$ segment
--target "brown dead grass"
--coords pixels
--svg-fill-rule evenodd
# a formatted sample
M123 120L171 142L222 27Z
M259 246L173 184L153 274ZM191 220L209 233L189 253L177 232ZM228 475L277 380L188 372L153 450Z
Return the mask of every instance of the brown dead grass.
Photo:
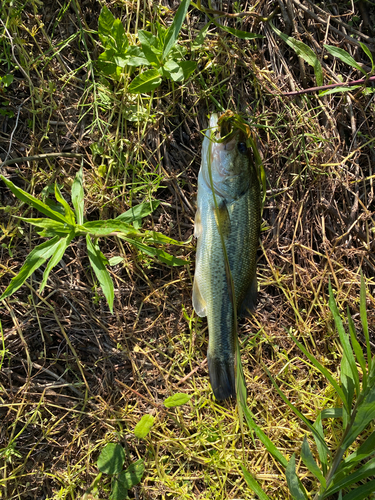
M12 37L15 48L22 37L27 78L15 70L15 82L7 93L13 111L22 106L10 150L12 158L66 150L83 154L87 195L86 216L90 219L113 217L151 196L163 201L146 225L184 242L192 234L195 196L200 159L201 132L207 124L207 114L215 109L210 95L227 107L250 115L257 127L268 181L258 272L260 291L256 315L240 324L243 360L250 405L258 423L286 457L299 450L305 429L274 391L261 365L267 366L290 399L313 421L324 406L335 406L336 397L323 379L306 365L284 329L292 328L297 337L335 374L341 357L327 304L328 280L332 281L342 311L348 304L358 322L359 270L363 269L368 289L369 326L374 341L374 147L374 117L373 94L352 93L289 98L281 93L315 85L313 72L268 26L249 16L236 23L224 18L223 23L265 36L260 41L240 41L212 28L199 52L199 74L179 88L164 84L154 102L155 118L140 141L140 130L130 122L119 134L127 140L124 166L116 168L105 182L98 174L99 157L94 157L89 147L103 135L90 125L96 116L92 107L81 121L81 104L93 104L93 91L87 91L93 75L82 44L75 38L51 59L49 39L56 45L80 29L73 3L59 16L55 2L47 2L36 12L29 2L13 25ZM288 498L284 474L258 440L246 435L244 456L234 404L227 402L222 407L213 403L206 367L207 323L192 316L191 293L194 253L192 245L177 251L193 261L190 268L170 268L142 257L122 242L110 238L101 244L105 256L122 255L126 262L110 269L116 287L114 315L110 314L101 292L96 285L81 241L74 243L52 274L42 297L37 292L41 271L1 306L4 358L0 376L1 448L8 450L12 442L19 455L2 456L2 498L81 498L97 474L96 459L105 442L116 441L125 447L128 464L140 457L146 460L145 480L130 494L136 498L253 498L239 471L240 462L254 473L272 499ZM303 4L312 14L304 12L297 1L278 1L281 9L274 19L275 26L309 45L321 57L322 42L345 48L360 62L369 63L356 43L341 36L352 37L354 28L374 38L375 6L369 2L356 2L353 13L343 1L331 6L332 20L319 23L320 10L307 1ZM11 215L32 216L30 210L20 204L1 186L2 209L1 285L3 291L40 237ZM18 185L35 193L57 181L67 193L80 163L77 159L53 159L8 166L4 174ZM161 189L130 192L134 161L144 161L145 177L154 170L162 176ZM322 59L325 83L358 79L358 72L329 56ZM100 106L97 113L104 123L106 153L118 160L109 143L116 135L116 115ZM77 3L83 25L96 31L100 6L98 2ZM150 439L142 442L134 437L133 427L146 412L157 416ZM169 412L161 404L166 397L180 391L193 395L189 404ZM182 39L194 38L207 20L193 8ZM0 154L4 159L16 118L1 119ZM126 9L134 27L136 3L107 4L115 16L123 16ZM334 449L340 432L334 421L327 424L327 439ZM275 5L262 0L254 8L265 17L270 14ZM94 62L100 49L86 33L85 39ZM139 14L146 19L157 16L149 5ZM314 485L313 480L299 464L305 486ZM107 497L109 484L100 485L100 498ZM44 23L34 37L26 31ZM242 2L241 11L251 10L251 2ZM233 6L224 4L223 9L232 12ZM353 24L343 28L337 21Z

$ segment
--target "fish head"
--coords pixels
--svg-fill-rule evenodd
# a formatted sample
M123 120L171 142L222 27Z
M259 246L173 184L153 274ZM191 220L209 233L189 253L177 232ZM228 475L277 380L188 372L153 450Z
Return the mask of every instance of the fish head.
M231 123L225 122L221 124L217 114L212 114L210 120L210 125L206 133L202 149L202 161L203 175L206 182L210 187L209 169L209 164L211 167L211 171L214 188L216 193L229 201L238 199L249 188L252 162L251 150L250 152L246 145L246 134L240 129L231 127Z

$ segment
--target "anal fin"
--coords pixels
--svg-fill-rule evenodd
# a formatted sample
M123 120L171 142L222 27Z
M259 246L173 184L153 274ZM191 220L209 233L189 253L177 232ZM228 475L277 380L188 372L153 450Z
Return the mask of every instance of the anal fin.
M257 297L257 280L255 275L251 283L239 308L239 313L238 311L239 316L243 317L247 317L254 311L256 307Z
M195 277L194 279L192 301L194 309L196 313L199 317L204 317L207 315L206 308L206 303L203 298L200 292L197 278Z

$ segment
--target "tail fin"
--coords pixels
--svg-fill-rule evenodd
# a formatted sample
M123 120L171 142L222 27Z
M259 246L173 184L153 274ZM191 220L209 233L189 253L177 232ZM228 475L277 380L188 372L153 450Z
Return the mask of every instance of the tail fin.
M215 357L213 357L208 354L208 365L210 380L213 392L217 400L223 400L232 397L236 397L235 383L234 362L233 358L229 357L229 359L222 359Z

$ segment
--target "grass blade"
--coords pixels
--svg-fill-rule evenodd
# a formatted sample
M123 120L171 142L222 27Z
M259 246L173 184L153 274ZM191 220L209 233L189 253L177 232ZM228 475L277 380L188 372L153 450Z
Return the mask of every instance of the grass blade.
M71 189L71 198L73 206L75 210L76 219L78 225L83 225L84 207L84 200L83 177L83 170L81 166L76 175Z
M375 384L372 387L368 389L367 393L363 401L359 404L356 416L352 425L342 444L343 448L347 449L370 422L374 419L375 413Z
M133 223L135 221L143 218L149 215L159 206L160 202L159 200L154 200L150 202L144 202L137 205L131 208L114 219L115 220L120 220L129 224Z
M347 488L352 485L359 482L368 477L375 475L375 458L374 458L368 462L359 469L353 473L345 477L338 482L335 476L332 478L333 486L326 491L325 496L331 495L337 492L341 489Z
M25 191L20 188L16 186L10 181L0 174L0 178L7 186L16 197L23 202L34 208L48 217L56 221L62 222L64 224L70 224L69 220L64 216L48 207L47 205Z
M114 287L113 282L106 267L97 244L95 246L92 242L89 233L86 236L86 241L89 259L92 267L97 278L108 303L109 308L112 314L113 313L114 291Z
M294 38L286 35L279 30L270 22L268 22L277 35L285 41L296 53L300 57L313 67L316 79L317 86L323 86L323 77L321 65L316 55L312 49L302 42L297 40Z
M360 393L360 389L359 376L353 353L349 340L348 336L343 326L340 316L333 294L331 283L329 283L329 306L334 318L335 323L337 330L339 334L341 344L343 348L344 353L350 366L352 374L352 378L354 382L356 390L357 396L358 397Z
M264 492L259 484L256 480L247 470L242 464L241 467L246 481L248 485L251 489L259 498L259 500L270 500L270 497Z
M371 497L368 496L375 491L375 480L372 480L359 487L354 489L343 497L343 500L364 500Z
M71 231L69 235L64 238L61 238L50 260L49 261L43 274L43 279L38 292L42 292L47 282L48 277L51 271L60 261L75 235L75 231Z
M313 435L317 448L320 462L321 462L322 469L324 476L327 472L328 466L328 458L327 447L322 445L322 440L324 443L324 435L322 423L322 411L318 416L314 424L313 423L314 427L319 435L319 440L315 435Z
M107 236L113 233L120 233L126 235L132 234L137 235L141 235L133 226L124 222L120 220L112 219L106 220L89 221L85 223L79 228L89 233L94 237L100 237Z
M362 349L357 339L355 326L348 307L347 310L348 323L351 342L356 358L360 365L362 370L362 385L364 389L367 387L367 376L366 363Z
M295 343L299 348L311 362L326 378L334 388L337 394L338 394L344 405L349 411L349 406L344 393L340 386L331 374L328 369L327 369L303 346L289 330L289 334Z
M286 477L288 486L293 500L306 500L306 495L302 488L296 473L295 458L295 454L293 454L286 468Z
M363 332L366 342L367 357L368 371L371 371L372 362L371 347L370 343L367 317L366 304L366 288L364 278L361 271L361 277L360 300L360 315L362 324Z
M344 461L346 463L356 463L366 458L375 453L375 431L370 434L370 435L366 440L357 450L347 457Z
M343 429L345 430L347 426L348 422L350 418L352 405L354 394L354 384L353 380L351 376L351 371L349 363L344 352L341 362L340 369L340 376L342 387L347 399L349 407L349 413L345 408L342 415L343 419Z
M1 296L0 300L7 298L20 288L24 283L33 273L39 267L55 252L59 242L59 236L55 236L55 237L39 245L32 250L26 259L18 274L14 277L12 279L9 285Z
M283 393L276 383L274 379L268 369L264 365L264 368L268 375L272 383L280 396L283 400L289 407L305 424L310 430L317 438L326 449L328 451L327 445L322 438L320 434L316 429L304 415L293 405Z
M168 29L164 43L163 54L162 53L163 60L165 60L176 41L187 13L191 0L182 0L173 20L172 25Z
M288 464L287 460L272 442L266 435L257 425L254 421L250 412L247 406L242 405L242 409L246 419L249 429L255 432L258 438L264 445L269 453L282 465L286 468Z
M370 50L369 49L364 43L360 42L359 42L362 49L366 54L369 58L371 62L372 67L371 72L371 74L373 74L375 70L375 66L373 57Z
M326 487L326 481L321 470L320 469L313 456L310 449L306 436L304 436L301 452L301 458L305 465L312 474L317 478L324 488Z
M57 183L55 183L55 198L64 208L66 220L67 219L71 225L75 225L75 215L73 211L70 207L69 205L63 197Z
M170 266L178 266L187 265L189 262L183 259L178 258L168 253L161 249L150 247L139 241L135 239L125 237L120 234L118 236L137 248L138 249L148 255L153 257L157 257L161 262Z
M342 61L350 66L351 66L360 71L364 74L367 75L367 73L353 58L348 52L343 49L334 46L328 45L324 45L324 47L332 56L336 57Z

